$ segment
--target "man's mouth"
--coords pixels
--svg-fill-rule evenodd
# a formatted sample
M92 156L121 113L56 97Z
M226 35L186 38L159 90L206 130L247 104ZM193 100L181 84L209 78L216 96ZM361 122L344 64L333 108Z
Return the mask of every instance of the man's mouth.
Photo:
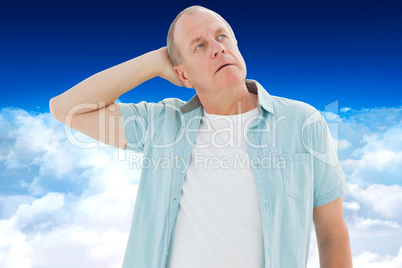
M216 72L216 73L222 69L223 68L227 66L231 65L233 64L225 64L223 65L219 68L218 69Z

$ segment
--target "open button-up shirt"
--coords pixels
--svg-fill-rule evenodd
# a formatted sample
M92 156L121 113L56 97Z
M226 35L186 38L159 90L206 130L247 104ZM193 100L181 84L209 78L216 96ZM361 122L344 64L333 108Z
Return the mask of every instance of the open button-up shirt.
M331 202L347 192L347 184L329 133L328 127L321 113L306 103L270 95L256 80L246 80L248 91L258 95L258 115L247 130L248 150L258 192L262 219L265 267L306 267L313 216L313 208ZM123 263L123 268L134 267L165 267L179 207L182 188L203 111L200 99L196 95L187 102L174 98L169 98L157 103L119 103L127 142L126 150L143 153L142 161L143 165L131 229Z

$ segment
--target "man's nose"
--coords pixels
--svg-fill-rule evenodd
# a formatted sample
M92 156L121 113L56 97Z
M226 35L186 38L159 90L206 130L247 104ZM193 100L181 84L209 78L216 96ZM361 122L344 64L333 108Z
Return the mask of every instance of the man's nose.
M224 45L219 42L215 41L214 41L211 47L211 56L212 58L216 58L220 53L225 54L226 52Z

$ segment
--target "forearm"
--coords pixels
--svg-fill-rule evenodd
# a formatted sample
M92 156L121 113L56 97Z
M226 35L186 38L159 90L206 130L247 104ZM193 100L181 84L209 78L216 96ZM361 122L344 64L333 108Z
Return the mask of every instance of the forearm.
M326 239L318 243L319 256L320 260L320 268L338 268L340 267L345 268L353 268L352 259L349 237L347 229L345 234L335 237Z
M64 117L70 110L80 104L90 103L92 107L78 110L75 109L74 113L79 114L93 111L95 106L100 109L115 102L117 98L131 89L152 78L158 75L158 68L156 63L158 59L157 51L152 51L95 74L76 85L65 92L51 99L49 104L51 112L55 116L60 116Z

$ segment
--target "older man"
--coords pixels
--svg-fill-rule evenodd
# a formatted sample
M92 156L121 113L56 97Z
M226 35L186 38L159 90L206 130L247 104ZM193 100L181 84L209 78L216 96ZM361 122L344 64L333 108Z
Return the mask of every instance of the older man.
M168 33L168 46L148 53L93 75L50 101L50 108L54 117L68 126L104 143L123 149L141 152L150 165L143 168L135 208L134 216L123 265L131 267L306 267L312 221L314 221L322 267L352 267L351 254L347 227L344 220L342 208L342 196L348 189L330 137L328 128L319 112L308 104L269 95L258 82L246 79L246 65L238 48L235 36L229 24L215 12L199 6L193 6L182 11L173 22ZM160 76L177 85L195 89L197 94L188 102L172 98L157 103L119 104L114 103L119 96L155 76Z

